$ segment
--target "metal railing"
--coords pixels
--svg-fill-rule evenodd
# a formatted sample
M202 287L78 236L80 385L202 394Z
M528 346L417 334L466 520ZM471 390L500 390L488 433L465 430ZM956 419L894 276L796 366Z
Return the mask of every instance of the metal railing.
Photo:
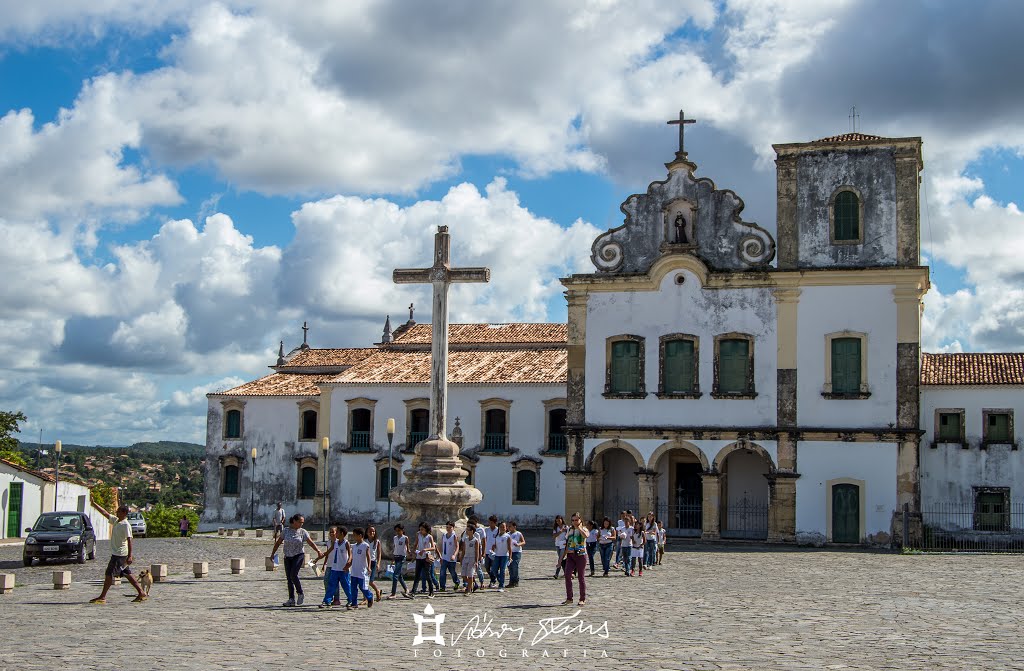
M548 452L555 452L564 453L567 449L567 436L563 433L550 433L548 439Z
M915 522L915 514L909 511L909 505L903 508L903 547L907 549L937 552L1024 552L1024 502L995 504L987 503L934 502L924 505L920 514L920 528Z
M768 528L768 501L744 498L738 501L731 502L722 508L721 530L720 534L722 538L759 540L767 540Z
M351 430L349 438L349 446L352 451L369 451L371 448L371 431L359 431Z
M487 433L484 437L484 442L483 451L492 452L502 452L506 450L507 438L506 434L502 433Z
M429 434L428 432L410 432L408 435L407 448L411 450L420 442L424 441L428 438Z
M703 505L700 499L677 498L673 503L659 502L656 507L656 517L662 521L670 536L693 537L701 537L703 524Z

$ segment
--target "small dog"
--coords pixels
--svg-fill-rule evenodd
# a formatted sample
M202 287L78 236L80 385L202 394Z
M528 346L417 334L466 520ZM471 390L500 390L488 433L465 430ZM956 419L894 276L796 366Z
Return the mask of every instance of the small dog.
M144 593L148 596L154 581L152 576L149 570L142 570L139 574L139 583Z

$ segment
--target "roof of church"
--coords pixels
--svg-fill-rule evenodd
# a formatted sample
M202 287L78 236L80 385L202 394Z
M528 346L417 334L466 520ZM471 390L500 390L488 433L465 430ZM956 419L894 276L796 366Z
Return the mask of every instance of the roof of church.
M822 138L814 141L814 143L826 143L830 144L860 142L880 140L887 139L880 136L861 133L859 132L851 132Z
M449 324L449 344L523 344L544 343L567 344L567 323L515 323L475 324ZM431 344L432 324L416 324L397 337L392 344Z
M316 396L321 393L317 385L334 377L337 373L316 375L293 373L274 373L222 392L217 392L210 395L256 396Z
M567 377L567 351L563 348L540 350L519 349L515 350L449 351L449 384L565 384ZM332 378L331 382L345 384L426 384L430 382L431 366L431 353L425 351L391 350L384 349L342 373Z
M350 366L361 361L378 350L372 347L370 348L339 348L307 349L299 351L280 368L320 367L329 366Z
M921 376L921 385L1024 385L1024 353L969 353L935 354L924 353L922 357Z

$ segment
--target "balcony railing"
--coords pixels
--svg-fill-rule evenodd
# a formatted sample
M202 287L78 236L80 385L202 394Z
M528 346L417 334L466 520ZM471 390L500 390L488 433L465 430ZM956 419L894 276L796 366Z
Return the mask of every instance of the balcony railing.
M358 431L352 430L350 434L349 446L352 451L369 451L371 448L371 431Z
M567 436L563 433L550 433L548 440L548 451L562 453L566 452L567 448Z
M411 450L420 442L426 440L428 436L428 432L410 432L408 436L407 449Z
M506 451L507 437L505 433L487 433L484 437L484 442L483 451L488 452L502 452Z

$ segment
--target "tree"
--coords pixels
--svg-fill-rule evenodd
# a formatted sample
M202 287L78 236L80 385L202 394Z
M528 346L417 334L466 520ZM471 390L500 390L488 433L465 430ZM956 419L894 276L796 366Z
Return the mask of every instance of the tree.
M0 410L0 458L17 464L21 466L27 466L27 463L19 448L18 441L11 434L20 432L19 423L27 420L26 416L20 411L13 413Z
M114 499L114 489L108 484L102 482L91 487L91 495L92 501L109 512L114 513L112 507Z

